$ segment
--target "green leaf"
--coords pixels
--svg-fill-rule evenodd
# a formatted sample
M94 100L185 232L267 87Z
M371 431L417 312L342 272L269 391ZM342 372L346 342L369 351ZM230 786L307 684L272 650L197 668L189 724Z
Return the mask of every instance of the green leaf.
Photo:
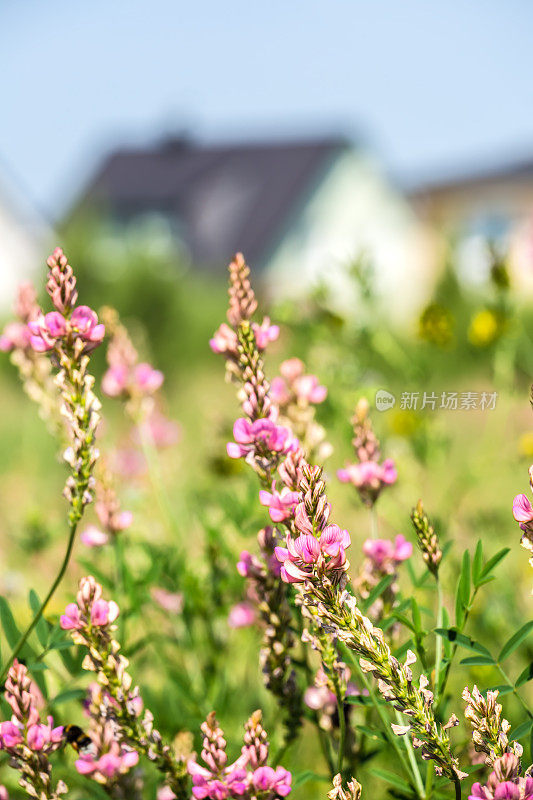
M396 787L410 796L412 795L412 787L398 776L385 770L375 768L368 771L373 775Z
M507 555L510 551L510 548L506 547L497 552L487 563L484 568L481 574L481 578L487 577L495 568Z
M476 548L474 558L472 564L472 581L475 586L477 586L478 581L481 577L482 572L483 568L483 543L481 539L479 539Z
M369 696L361 695L349 695L345 697L344 702L351 705L372 706L373 702Z
M466 610L470 602L470 585L471 587L470 579L471 571L470 558L470 554L468 550L465 550L463 556L461 576L461 594L463 605Z
M519 739L527 735L533 727L533 718L527 720L516 728L512 730L509 736L512 739Z
M523 671L516 680L515 684L515 688L518 688L529 681L529 680L533 679L533 662L531 662Z
M61 703L67 702L73 700L80 700L86 696L86 690L76 688L63 691L57 695L50 701L50 705L53 706L59 705Z
M293 790L305 784L310 780L329 781L329 777L315 773L309 770L293 775Z
M387 739L381 731L370 728L364 725L355 725L355 728L358 730L367 738L374 741L378 741L381 743L387 743Z
M37 624L35 629L39 642L45 648L48 640L48 626L42 615ZM41 606L41 603L35 591L32 588L29 593L29 606L35 618Z
M503 647L498 657L499 662L503 661L516 650L525 639L533 628L533 620L528 622L513 635L506 643Z
M434 633L442 637L452 643L488 657L492 658L488 649L473 639L461 633L452 627L447 629L441 628L434 629Z
M506 684L502 685L498 685L490 688L489 690L492 691L498 691L500 696L502 696L509 693L513 691L513 687Z
M364 605L364 609L366 610L371 607L374 602L382 595L395 579L395 574L390 574L381 579L380 581L374 588L366 599Z
M493 666L497 664L491 656L483 656L479 656L469 657L460 661L460 665L479 666L489 665Z
M411 609L413 621L414 626L417 633L420 634L422 631L422 626L420 610L416 601L413 596L411 599Z
M14 648L22 636L17 626L7 600L3 597L0 596L0 621L8 643L11 648Z

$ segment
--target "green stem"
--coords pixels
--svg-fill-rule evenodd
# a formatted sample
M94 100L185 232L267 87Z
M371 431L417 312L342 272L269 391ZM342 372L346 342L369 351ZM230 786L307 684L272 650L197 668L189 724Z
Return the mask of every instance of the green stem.
M370 509L371 523L371 539L378 539L379 529L379 525L377 513L377 508L375 502Z
M357 660L352 655L350 651L346 648L346 653L348 653L352 664L358 675L358 679L368 691L370 699L382 722L385 735L391 745L396 752L405 772L410 780L412 776L410 767L401 748L400 747L396 736L392 734L389 721L385 712L377 700L373 687L361 669Z
M442 661L443 643L442 637L437 634L436 639L434 678L434 687L435 703L438 704L440 681L440 670ZM437 573L436 579L438 599L437 616L437 621L436 628L441 629L443 625L443 600L442 587Z
M522 697L518 692L513 683L508 676L499 663L496 665L500 673L506 682L508 686L512 688L512 692L517 699L520 703L526 712L530 719L533 718L533 714L525 701Z
M163 516L171 533L174 534L179 530L176 517L174 513L167 493L164 488L164 484L160 467L159 458L150 435L146 433L146 431L142 423L138 423L137 428L141 444L142 451L146 459L151 483L158 505Z
M339 731L340 729L339 745L337 763L337 773L342 773L343 760L345 747L346 729L346 724L344 704L340 692L336 692L337 701L337 705L339 720Z
M433 782L434 770L433 765L430 760L427 765L425 788L426 797L428 800L431 798Z
M120 533L115 533L113 542L113 546L115 557L115 562L117 586L118 595L123 598L125 594L124 561L124 554L120 537ZM119 617L119 638L124 648L126 647L125 639L126 629L126 615L122 613Z
M460 782L457 778L454 782L455 792L455 796L456 800L461 800L461 784Z
M71 524L68 543L64 558L59 571L47 595L32 621L15 646L4 666L0 679L0 684L3 684L13 660L19 655L26 643L29 637L43 615L50 601L62 580L64 576L68 566L72 552L78 523Z
M409 761L419 798L422 800L427 797L422 780L418 764L415 755L411 740L408 734L402 737ZM400 712L396 711L395 713L398 724L402 725L404 724L404 720Z

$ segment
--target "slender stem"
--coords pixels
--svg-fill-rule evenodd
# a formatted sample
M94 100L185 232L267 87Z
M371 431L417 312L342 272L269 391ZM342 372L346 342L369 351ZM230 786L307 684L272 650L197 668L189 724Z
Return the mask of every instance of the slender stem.
M434 679L434 688L435 702L438 703L440 683L440 670L442 661L443 643L442 637L437 634L436 639ZM437 616L437 621L436 628L441 629L443 625L443 596L441 584L437 573L436 579L438 599Z
M337 763L337 773L342 773L343 760L345 747L346 729L346 724L344 704L340 693L336 693L337 699L337 705L339 720L339 731L340 729L339 745Z
M455 796L456 800L461 800L461 784L458 778L454 782L455 792Z
M13 660L17 657L23 648L32 632L43 615L50 601L62 580L68 567L74 544L78 523L71 524L68 543L64 558L59 571L47 595L30 624L17 643L6 662L0 678L0 683L3 684Z
M124 597L125 593L124 562L124 553L119 533L114 534L113 546L115 557L115 563L117 586L117 592L120 597ZM126 615L122 613L119 617L119 638L124 648L126 645L125 641L126 629Z
M412 743L408 735L402 737L409 761L419 797L423 800L426 798L426 794L422 780L418 764L416 760ZM399 711L394 712L397 720L400 725L404 724L404 719Z
M458 647L456 643L453 647L451 655L446 667L440 693L440 699L442 700L449 676L452 663L456 654ZM479 587L476 587L470 599L468 607L465 612L463 624L458 631L461 633L465 630L469 615L476 597ZM440 700L439 703L434 705L437 712L440 704Z
M371 523L371 539L378 539L379 529L379 525L377 513L377 508L375 502L370 509Z
M530 719L533 718L533 714L525 701L516 689L513 683L508 676L499 663L498 662L497 667L500 673L508 685L508 686L512 688L512 692L520 703L526 712Z
M137 425L142 450L147 462L150 479L155 496L161 512L172 534L176 533L179 528L176 517L174 513L167 493L164 486L158 454L150 434L146 432L145 427L142 422Z
M333 759L330 748L330 741L320 723L318 712L314 711L313 720L316 727L320 744L324 758L328 767L331 780L335 774ZM307 649L303 644L302 649L302 663L305 673L307 683L311 684L313 680L313 676L308 657ZM303 631L303 618L298 614L298 637L300 641Z
M427 765L425 788L426 797L427 799L431 798L433 782L434 770L433 765L430 760Z
M407 776L411 779L411 769L399 744L396 736L392 734L389 721L386 714L376 698L373 687L363 671L362 671L356 658L352 656L351 652L347 649L346 651L349 655L353 666L357 672L358 676L358 680L362 683L367 690L372 703L382 722L385 735L396 752Z

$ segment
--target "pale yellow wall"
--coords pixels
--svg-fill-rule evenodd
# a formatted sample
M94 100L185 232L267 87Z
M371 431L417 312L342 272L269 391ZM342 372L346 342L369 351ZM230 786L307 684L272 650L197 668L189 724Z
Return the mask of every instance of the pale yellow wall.
M412 317L427 298L434 279L429 257L431 250L427 230L421 225L407 202L382 174L377 164L366 155L351 152L339 158L311 198L269 262L266 281L272 294L279 296L304 294L318 281L325 280L332 289L334 302L340 311L357 313L356 301L344 273L345 267L363 251L370 254L375 264L376 282L381 302L393 317L402 320Z

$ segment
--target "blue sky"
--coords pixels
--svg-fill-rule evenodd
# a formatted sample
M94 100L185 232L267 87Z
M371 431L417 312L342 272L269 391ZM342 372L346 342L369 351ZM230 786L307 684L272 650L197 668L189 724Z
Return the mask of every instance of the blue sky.
M0 87L3 111L0 132L0 162L50 216L59 215L106 151L119 143L151 140L165 132L185 130L205 138L260 138L271 134L339 132L364 139L391 171L410 178L533 154L533 3L524 0L223 0L0 0Z

